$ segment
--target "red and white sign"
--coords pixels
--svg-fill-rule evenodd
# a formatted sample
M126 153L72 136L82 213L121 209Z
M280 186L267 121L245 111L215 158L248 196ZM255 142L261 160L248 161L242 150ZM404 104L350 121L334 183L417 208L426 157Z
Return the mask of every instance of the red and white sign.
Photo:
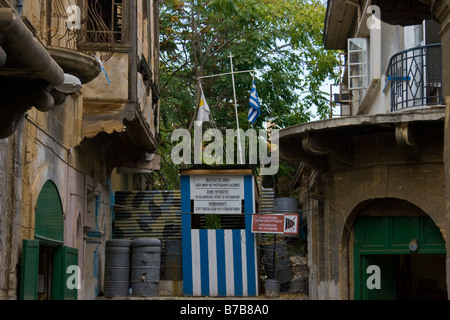
M299 216L298 214L254 214L252 217L252 233L269 233L289 235L294 235L298 234Z

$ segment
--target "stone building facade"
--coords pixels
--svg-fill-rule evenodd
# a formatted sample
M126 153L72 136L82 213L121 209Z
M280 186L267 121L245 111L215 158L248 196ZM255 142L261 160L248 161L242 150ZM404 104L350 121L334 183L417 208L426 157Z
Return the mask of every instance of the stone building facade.
M137 1L72 0L10 1L1 0L0 6L0 108L3 114L0 136L0 264L0 299L94 299L103 293L104 253L105 242L112 237L115 191L140 190L147 183L152 172L159 169L158 158L154 153L158 144L159 112L158 70L159 66L159 35L158 1L149 0ZM67 267L73 265L79 266L79 290L66 288L66 281L72 274Z
M448 71L449 25L449 1L339 1L329 0L325 24L324 44L327 49L345 50L342 60L343 74L335 100L342 109L342 117L296 125L280 131L280 157L299 168L291 185L298 190L298 198L307 223L309 282L310 299L447 299L450 284L447 243L449 230L448 209L448 125L448 103L450 80ZM381 289L374 285L379 282Z

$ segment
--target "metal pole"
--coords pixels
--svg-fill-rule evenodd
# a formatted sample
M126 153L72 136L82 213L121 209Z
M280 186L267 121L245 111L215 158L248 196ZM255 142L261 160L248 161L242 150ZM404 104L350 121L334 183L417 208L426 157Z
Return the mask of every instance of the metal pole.
M233 59L232 61L233 56L231 52L229 58L230 56L231 71L233 87L234 99L235 109L237 126L237 130L238 134L237 133L238 142L238 146L239 154L240 164L244 164L242 157L242 151L241 142L239 121L238 117L237 102L236 96L235 83L233 65Z
M276 280L276 261L275 263L276 255L276 236L278 235L274 234L274 238L273 253L273 270L272 279Z
M234 74L247 73L255 73L253 72L258 71L267 70L265 69L252 69L254 70L249 70L237 71L225 73L218 74L212 75L201 76L196 79L199 79L208 78L222 76Z

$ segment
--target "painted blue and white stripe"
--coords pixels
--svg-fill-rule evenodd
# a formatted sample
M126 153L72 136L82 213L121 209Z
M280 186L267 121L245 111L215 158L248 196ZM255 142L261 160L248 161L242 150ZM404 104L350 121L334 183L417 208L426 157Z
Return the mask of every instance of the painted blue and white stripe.
M254 243L247 243L246 230L242 229L226 230L191 229L191 235L192 265L191 274L185 274L184 282L185 292L187 295L198 296L209 296L214 297L226 296L230 297L235 296L257 296L257 273L256 264L254 258L256 254ZM248 255L247 250L250 250L252 254ZM255 239L252 235L251 240Z
M213 297L258 296L258 273L256 259L256 243L255 236L251 231L251 215L246 215L246 229L227 229L223 230L207 229L191 229L191 214L182 214L183 259L183 288L185 296L209 296ZM254 185L253 176L244 176L244 186L245 212L252 213L255 209L255 202L253 191ZM191 211L190 182L189 176L181 176L182 196L182 211L187 213Z

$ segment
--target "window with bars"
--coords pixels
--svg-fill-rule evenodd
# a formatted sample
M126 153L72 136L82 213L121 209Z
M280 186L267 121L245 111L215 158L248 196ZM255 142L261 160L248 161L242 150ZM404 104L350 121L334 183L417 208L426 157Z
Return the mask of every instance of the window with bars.
M87 32L88 42L95 43L108 43L112 42L117 43L123 43L123 38L122 34L124 22L124 0L88 0L88 21Z

